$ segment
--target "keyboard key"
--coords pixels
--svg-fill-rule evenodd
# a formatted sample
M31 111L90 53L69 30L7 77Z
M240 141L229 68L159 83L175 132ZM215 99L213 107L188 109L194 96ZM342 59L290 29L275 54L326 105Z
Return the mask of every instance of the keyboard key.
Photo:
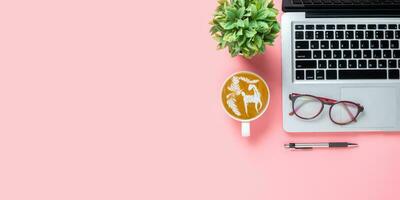
M394 37L394 32L392 31L385 31L385 39L393 39Z
M387 40L381 40L380 43L380 48L386 48L384 49L389 48L389 41Z
M318 63L318 68L322 69L327 68L327 61L325 60L319 60Z
M324 32L322 31L316 31L315 34L315 39L324 39Z
M295 25L295 29L298 30L303 30L304 29L304 25Z
M365 60L358 60L358 68L367 68L367 61Z
M324 30L325 29L325 25L316 25L316 29L319 30Z
M314 80L314 70L306 70L306 80Z
M304 32L302 31L296 31L295 34L295 39L304 39Z
M310 43L311 49L319 49L319 42L317 41L312 41L310 42L311 44Z
M332 52L329 50L324 50L323 53L323 57L324 59L328 59L332 58Z
M374 24L369 24L368 27L368 29L376 29L376 25Z
M368 39L373 39L374 37L374 32L372 31L365 31L365 38Z
M383 58L392 58L392 54L391 50L383 50Z
M345 60L339 60L338 63L338 67L341 68L347 68L347 61Z
M370 47L373 49L378 49L379 47L379 41L377 40L371 40L370 43Z
M349 41L343 40L341 41L340 42L340 48L343 49L348 49L349 47Z
M363 50L363 58L365 59L372 58L372 51L370 50Z
M397 63L396 62L398 61L394 60L389 60L388 63L388 67L391 68L397 68Z
M329 47L332 49L338 49L339 47L339 41L336 41L334 40L330 42L331 46Z
M358 24L357 27L357 29L366 29L366 25L364 24Z
M332 30L335 29L335 25L328 24L330 25L326 25L326 29Z
M296 70L296 80L304 80L304 70Z
M357 68L357 61L355 60L349 60L348 63L348 68Z
M344 50L343 53L343 58L349 59L350 57L351 59L352 54L351 50Z
M306 30L314 30L314 25L306 25Z
M390 43L390 48L394 49L398 49L399 47L399 41L397 40L391 40Z
M305 34L305 39L314 39L314 32L312 31L306 31Z
M335 70L326 70L326 79L329 80L333 80L337 79L337 71Z
M334 37L334 32L332 31L326 31L325 34L325 39L333 39Z
M295 44L296 49L309 49L309 42L307 41L296 41Z
M339 24L336 26L338 27L336 28L341 30L346 28L347 27L343 24Z
M338 71L339 77L339 79L345 80L354 79L386 79L387 77L387 71L385 70L350 70L346 69L348 70L340 70Z
M329 41L321 41L320 45L321 43L321 49L329 49Z
M313 59L321 59L322 57L322 52L320 51L313 51Z
M395 69L397 70L389 70L389 79L399 79L400 77L399 70Z
M344 39L344 32L342 31L336 31L335 34L335 39Z
M360 45L362 49L368 49L369 47L369 41L367 40L362 40L361 42L360 40Z
M364 39L364 32L362 31L356 31L355 34L355 38L358 39Z
M346 31L345 34L345 38L348 39L354 39L354 31Z
M328 63L328 68L337 68L337 61L335 60L329 60Z
M361 50L354 50L353 53L353 58L361 58L362 57L362 53Z
M296 51L296 58L299 59L310 59L311 57L311 51Z
M400 50L393 50L393 58L400 58Z
M296 68L299 69L310 69L317 68L317 61L313 60L300 60L296 61Z
M340 50L336 50L334 51L333 52L333 58L335 59L339 59L343 56L341 56L341 51Z
M351 41L350 45L351 49L358 49L359 47L359 41L354 40L352 41Z
M377 60L368 60L368 68L377 68Z
M395 31L395 39L400 39L400 31Z
M379 60L378 63L378 67L381 68L387 68L387 64L386 60Z
M324 74L325 73L324 70L316 70L316 79L319 80L324 80L325 77Z
M387 25L385 24L379 24L378 27L378 29L387 29Z
M356 29L356 25L354 24L348 24L347 27L347 29Z
M380 50L373 50L373 58L381 58L382 56L382 51Z
M389 29L397 29L397 25L395 24L389 24L388 28L389 26Z
M383 39L384 37L384 32L382 31L375 31L375 39Z

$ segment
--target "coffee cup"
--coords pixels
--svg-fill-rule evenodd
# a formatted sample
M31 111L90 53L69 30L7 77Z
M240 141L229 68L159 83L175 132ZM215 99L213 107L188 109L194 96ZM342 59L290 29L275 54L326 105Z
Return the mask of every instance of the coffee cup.
M246 71L240 71L229 76L225 81L222 88L221 93L221 98L224 109L229 116L237 121L241 122L241 133L243 137L250 137L250 122L257 119L265 112L268 107L270 98L270 91L268 86L263 78L256 74L252 72Z

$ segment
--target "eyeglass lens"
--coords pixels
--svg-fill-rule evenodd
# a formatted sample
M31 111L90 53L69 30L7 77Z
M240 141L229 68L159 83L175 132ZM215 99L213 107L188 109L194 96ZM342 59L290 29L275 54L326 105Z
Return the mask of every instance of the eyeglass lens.
M330 115L332 120L337 123L342 124L348 123L354 120L357 114L359 109L358 106L353 103L347 102L340 102L338 103L333 105L330 111Z
M298 96L294 102L294 111L299 117L307 119L310 119L318 115L320 112L323 106L322 102L318 99L314 97L310 96Z

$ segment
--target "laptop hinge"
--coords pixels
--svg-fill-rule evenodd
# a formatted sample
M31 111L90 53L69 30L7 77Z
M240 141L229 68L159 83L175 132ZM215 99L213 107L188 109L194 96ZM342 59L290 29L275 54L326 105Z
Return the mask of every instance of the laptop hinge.
M390 11L375 12L367 11L357 11L351 10L353 11L307 11L306 14L306 18L399 18L400 16L400 12Z

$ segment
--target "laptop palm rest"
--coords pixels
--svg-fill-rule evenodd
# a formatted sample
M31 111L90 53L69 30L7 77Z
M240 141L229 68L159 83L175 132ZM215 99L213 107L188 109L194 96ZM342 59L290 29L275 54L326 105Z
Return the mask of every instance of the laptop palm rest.
M345 87L341 89L341 99L346 100L357 102L364 106L364 112L361 113L356 123L348 125L355 128L369 128L379 130L379 128L386 128L395 127L397 123L398 101L398 96L399 96L397 88L393 87Z

